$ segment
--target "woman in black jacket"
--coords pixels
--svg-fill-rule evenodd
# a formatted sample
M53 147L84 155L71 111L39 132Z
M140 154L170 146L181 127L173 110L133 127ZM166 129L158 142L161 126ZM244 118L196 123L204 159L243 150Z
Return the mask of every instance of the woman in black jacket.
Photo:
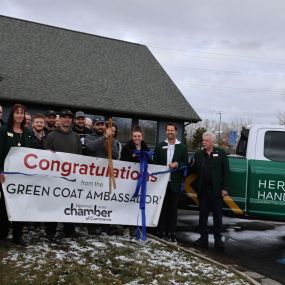
M26 109L23 105L15 104L12 108L10 113L8 119L6 126L1 127L0 132L0 172L4 172L4 162L7 155L11 147L31 147L31 135L28 129L25 128L25 117ZM2 173L0 173L0 226L0 244L6 245L7 241L9 226L9 222L6 209L3 192L2 184L5 180L5 175ZM13 241L17 244L21 245L25 245L25 242L22 238L22 230L23 222L12 222L13 234Z
M137 125L132 128L131 136L131 140L128 141L126 145L122 148L121 156L121 160L124 161L135 162L139 162L139 160L137 156L133 153L137 150L149 151L150 150L146 143L144 142L143 137L143 132L140 126ZM130 228L134 228L135 227L131 227L125 226L123 235L127 237L130 236Z
M122 148L121 156L121 160L124 161L135 162L139 162L138 158L134 153L134 151L139 150L148 151L150 150L146 143L144 142L143 137L143 132L140 126L137 125L133 127L131 135L131 140L128 141L126 145Z

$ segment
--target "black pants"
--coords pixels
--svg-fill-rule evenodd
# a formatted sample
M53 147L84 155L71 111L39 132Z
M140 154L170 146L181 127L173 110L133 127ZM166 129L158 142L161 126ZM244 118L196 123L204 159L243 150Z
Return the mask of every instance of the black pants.
M3 191L2 186L0 183L0 190L1 194L0 203L0 239L7 239L9 231L10 222L9 222L7 213L6 208ZM13 222L12 225L13 235L13 239L17 239L21 238L22 234L22 230L23 224L22 222Z
M167 232L171 234L175 234L176 230L177 218L177 212L180 194L180 192L173 192L171 188L171 182L169 182L167 186L166 192L162 208L158 225L158 228L157 228L160 233L164 233Z
M57 227L57 222L49 222L45 223L46 230L46 234L51 236L55 236ZM63 229L65 236L65 237L69 237L75 232L75 228L73 223L63 223L64 228Z
M208 240L208 234L207 227L208 219L210 211L214 212L213 213L213 222L214 226L213 228L214 236L215 240L219 240L221 238L222 226L222 206L223 200L221 196L216 196L211 190L207 189L207 190L203 189L202 191L203 191L199 196L199 204L200 208L199 219L199 228L200 234L202 239Z

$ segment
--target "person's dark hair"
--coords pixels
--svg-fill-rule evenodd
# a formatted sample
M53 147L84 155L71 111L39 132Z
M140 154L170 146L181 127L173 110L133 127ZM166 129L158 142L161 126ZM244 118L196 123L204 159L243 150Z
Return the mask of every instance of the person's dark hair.
M165 130L166 130L168 126L172 126L176 129L174 130L177 131L177 125L176 124L172 122L168 122L165 126Z
M20 104L14 104L12 107L8 117L7 123L7 127L10 129L13 129L14 119L14 114L17 109L23 109L24 111L24 117L23 121L20 126L22 130L23 130L26 123L25 115L27 111L25 106Z
M45 116L42 114L35 114L32 118L32 122L36 119L40 118L45 120Z
M131 133L138 132L140 132L143 136L143 131L141 127L138 125L134 125L132 128L132 129Z
M113 122L112 123L112 127L115 127L115 135L114 133L113 138L117 138L118 133L118 129L117 125ZM109 122L105 122L105 127L107 128L111 127L110 126Z

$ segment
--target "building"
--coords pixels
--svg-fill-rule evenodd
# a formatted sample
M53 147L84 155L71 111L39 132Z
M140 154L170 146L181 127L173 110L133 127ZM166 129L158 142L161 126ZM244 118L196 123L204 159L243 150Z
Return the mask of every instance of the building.
M7 108L16 102L25 104L31 113L53 109L58 110L67 107L74 111L81 110L88 114L110 116L119 124L119 140L127 141L132 124L139 123L146 131L146 141L153 145L158 141L164 138L164 124L168 121L175 121L179 126L179 135L181 139L185 122L198 122L200 118L193 109L173 82L154 57L146 46L69 30L12 18L0 15L0 36L1 40L0 51L0 104Z

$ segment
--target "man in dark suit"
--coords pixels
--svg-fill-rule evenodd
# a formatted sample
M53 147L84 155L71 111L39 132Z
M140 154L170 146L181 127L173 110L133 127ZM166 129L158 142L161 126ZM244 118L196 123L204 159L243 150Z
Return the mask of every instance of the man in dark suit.
M194 156L194 162L191 171L197 173L197 191L199 199L200 212L199 217L199 225L200 237L193 245L207 247L208 245L208 234L207 227L209 212L212 211L213 213L215 248L222 248L224 247L221 237L222 227L222 205L224 196L228 195L229 164L227 156L223 149L214 147L215 135L210 132L205 132L202 138L203 150L197 151Z
M167 123L165 129L167 138L164 142L160 142L155 149L154 156L154 164L164 165L168 165L170 169L177 170L171 173L169 182L168 183L164 200L158 225L158 233L159 237L165 237L170 238L170 241L176 243L176 237L175 237L177 218L177 211L179 199L181 191L181 187L183 180L183 171L178 169L182 166L186 166L188 162L188 154L186 146L177 140L177 126L173 123Z

